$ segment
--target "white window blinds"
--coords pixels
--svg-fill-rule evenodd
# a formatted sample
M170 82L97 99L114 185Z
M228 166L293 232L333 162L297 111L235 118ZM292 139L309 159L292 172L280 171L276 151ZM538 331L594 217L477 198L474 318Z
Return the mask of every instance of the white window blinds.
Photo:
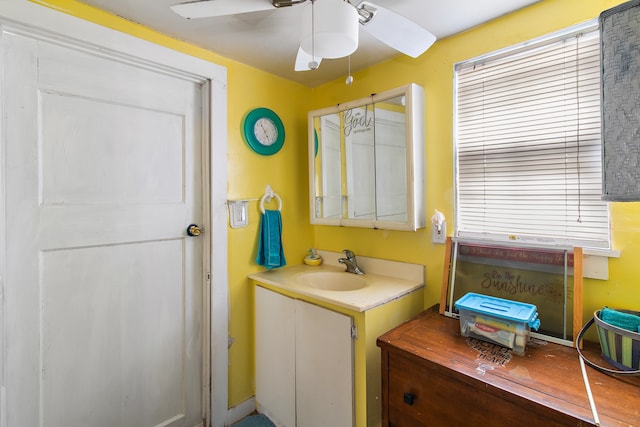
M456 65L456 235L462 238L527 241L537 243L609 248L609 216L607 203L601 200L601 166L599 33L596 29L589 32L569 35Z

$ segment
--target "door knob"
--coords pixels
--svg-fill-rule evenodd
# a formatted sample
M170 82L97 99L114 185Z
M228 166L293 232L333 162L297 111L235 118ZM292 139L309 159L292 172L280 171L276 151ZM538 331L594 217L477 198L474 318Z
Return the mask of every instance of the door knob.
M188 226L186 231L188 236L200 236L202 233L201 227L195 224L192 224Z

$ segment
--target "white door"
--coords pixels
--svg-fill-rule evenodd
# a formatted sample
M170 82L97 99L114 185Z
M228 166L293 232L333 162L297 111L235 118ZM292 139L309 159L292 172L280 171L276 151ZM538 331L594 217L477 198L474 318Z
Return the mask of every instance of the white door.
M5 297L5 390L7 427L37 426L58 427L95 427L194 426L202 424L203 402L203 255L204 237L186 237L186 226L203 220L201 165L201 86L173 72L98 53L3 32L2 36L3 96L3 123L6 258Z

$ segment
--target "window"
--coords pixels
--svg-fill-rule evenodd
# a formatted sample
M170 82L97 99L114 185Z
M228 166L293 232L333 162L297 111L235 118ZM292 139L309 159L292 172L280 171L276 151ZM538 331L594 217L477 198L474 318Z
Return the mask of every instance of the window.
M455 64L456 210L456 234L458 238L485 239L602 248L610 248L608 204L601 199L600 68L600 51L599 32L594 24L483 57Z

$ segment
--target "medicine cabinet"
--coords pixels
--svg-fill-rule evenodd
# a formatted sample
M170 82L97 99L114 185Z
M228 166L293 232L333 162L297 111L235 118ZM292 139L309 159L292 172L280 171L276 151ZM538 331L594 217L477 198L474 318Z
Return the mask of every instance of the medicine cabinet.
M425 226L425 178L424 89L416 84L409 85L343 104L309 112L309 123L310 219L312 224L332 225L414 231Z

